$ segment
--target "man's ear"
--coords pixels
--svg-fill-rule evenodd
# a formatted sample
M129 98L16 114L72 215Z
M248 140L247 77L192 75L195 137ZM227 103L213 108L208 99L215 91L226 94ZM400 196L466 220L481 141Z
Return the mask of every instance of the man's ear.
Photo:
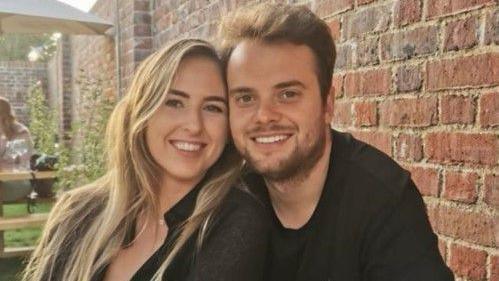
M334 106L335 94L335 90L333 86L331 86L330 90L327 96L325 103L325 122L330 125L332 122L334 114Z

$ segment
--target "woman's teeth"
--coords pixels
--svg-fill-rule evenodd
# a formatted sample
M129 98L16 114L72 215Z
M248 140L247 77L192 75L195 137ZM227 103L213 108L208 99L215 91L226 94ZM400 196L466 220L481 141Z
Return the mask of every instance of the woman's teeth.
M201 149L201 145L199 144L192 143L186 142L174 142L173 145L178 149L183 151L187 151L191 152L198 151Z

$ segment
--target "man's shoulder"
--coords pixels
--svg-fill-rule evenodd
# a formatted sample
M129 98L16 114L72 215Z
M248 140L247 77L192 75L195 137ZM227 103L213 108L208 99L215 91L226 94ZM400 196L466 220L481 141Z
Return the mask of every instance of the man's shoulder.
M365 189L369 189L374 192L378 191L387 192L398 197L406 186L410 180L410 173L404 169L388 155L373 146L355 138L350 134L333 131L333 162L337 160L339 165L345 165L347 170L345 172L350 182L359 183L359 188ZM342 151L334 151L335 149Z

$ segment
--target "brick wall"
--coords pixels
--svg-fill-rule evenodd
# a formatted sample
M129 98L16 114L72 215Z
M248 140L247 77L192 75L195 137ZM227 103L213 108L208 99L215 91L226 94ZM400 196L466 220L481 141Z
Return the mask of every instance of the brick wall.
M498 160L499 110L499 20L498 0L318 0L301 2L307 5L328 23L337 44L338 55L333 83L336 90L336 101L333 127L349 132L384 151L409 170L425 199L432 224L439 237L439 246L445 260L460 280L499 280L499 169ZM234 0L203 1L199 0L124 0L120 2L121 48L121 68L123 87L127 86L136 66L147 54L172 40L187 36L193 36L213 39L220 16L250 1ZM112 65L108 47L97 47L85 40L77 51L85 61L96 61L95 65ZM113 20L111 0L99 0L93 10L105 18ZM106 67L93 67L94 71L114 73Z
M56 52L47 64L48 76L48 92L47 90L48 100L51 108L57 111L59 123L59 130L61 134L70 130L72 121L73 111L73 90L72 55L70 38L64 34L58 41Z
M338 60L333 82L337 91L334 127L351 132L390 155L411 172L414 180L424 196L433 228L439 235L439 245L443 256L456 275L463 280L499 280L499 183L498 179L499 87L499 16L496 1L460 1L414 0L376 1L346 0L313 3L312 7L329 23L338 45Z
M12 106L19 121L25 124L28 122L28 114L26 106L25 106L29 90L29 88L39 81L46 87L47 83L47 72L45 63L35 63L20 61L13 61L9 62L0 62L0 96L8 99Z

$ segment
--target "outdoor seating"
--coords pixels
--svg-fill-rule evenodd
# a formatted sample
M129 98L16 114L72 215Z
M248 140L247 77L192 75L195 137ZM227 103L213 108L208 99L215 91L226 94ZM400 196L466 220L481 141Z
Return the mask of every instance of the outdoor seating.
M53 171L0 171L0 258L24 255L29 253L32 249L31 247L6 248L4 244L4 239L3 235L5 230L21 229L22 228L43 226L48 218L48 214L32 214L32 208L40 199L30 195L33 190L30 180L49 179L54 179L57 174ZM3 214L3 208L5 203L17 203L20 202L26 202L29 214L25 215L12 217L5 217ZM40 200L47 201L52 201L56 199L53 197Z

